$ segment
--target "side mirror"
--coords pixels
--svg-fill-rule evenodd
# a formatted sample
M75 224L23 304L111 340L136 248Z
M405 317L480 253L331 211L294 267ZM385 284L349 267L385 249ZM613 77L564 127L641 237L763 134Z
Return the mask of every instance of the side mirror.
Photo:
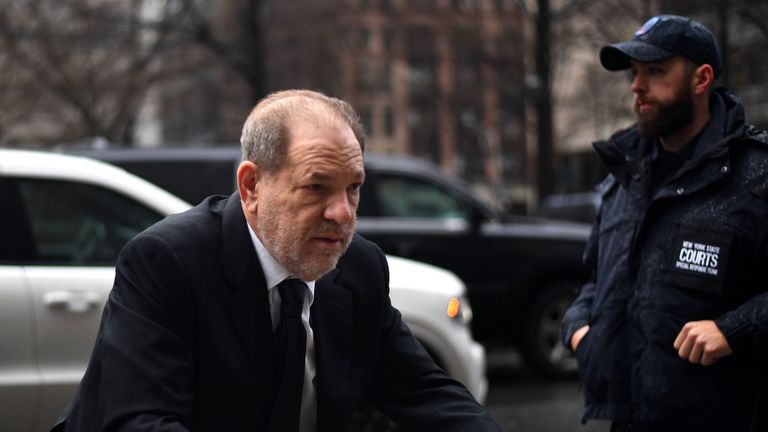
M482 226L486 219L486 218L482 213L477 207L472 207L470 212L468 216L469 229L472 234L477 234L480 230Z

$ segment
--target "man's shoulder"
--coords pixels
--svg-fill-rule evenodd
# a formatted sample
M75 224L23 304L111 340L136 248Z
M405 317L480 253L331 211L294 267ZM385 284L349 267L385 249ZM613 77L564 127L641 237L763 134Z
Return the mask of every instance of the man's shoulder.
M222 197L209 197L198 205L180 213L170 215L149 227L133 239L140 242L145 238L150 237L160 238L171 244L178 244L217 236L220 231L222 214L227 200Z
M388 272L388 268L385 255L377 245L356 233L353 238L347 250L339 260L336 268L341 272L348 275L353 274L357 274L365 276L385 276Z
M768 132L751 125L746 125L744 132L729 144L731 164L737 185L748 185L754 194L763 198L768 198Z
M729 144L729 151L732 156L745 161L739 165L747 172L758 175L766 172L765 164L762 162L768 159L768 132L752 125L747 124L742 133L732 139Z
M593 146L598 155L602 158L604 163L609 166L625 164L627 156L637 157L642 150L639 145L640 138L635 124L624 129L616 131L606 140L600 140L593 142Z
M377 262L384 259L383 251L374 243L364 238L361 234L355 233L347 250L340 260L340 264L350 261L354 262L361 261L369 261L373 260Z
M364 237L360 233L355 233L352 238L349 248L349 250L355 250L364 253L375 253L380 251L380 248L374 243Z
M757 127L753 125L747 125L744 135L744 138L750 141L752 141L758 144L762 144L763 150L768 151L768 131Z

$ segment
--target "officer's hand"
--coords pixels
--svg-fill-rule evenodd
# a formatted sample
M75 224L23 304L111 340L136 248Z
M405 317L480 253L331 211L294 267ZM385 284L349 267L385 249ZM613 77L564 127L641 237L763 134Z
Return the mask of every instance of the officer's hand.
M570 343L571 349L575 352L578 345L582 339L586 334L589 330L589 326L585 325L575 331L571 338Z
M678 350L679 358L686 359L692 363L707 366L714 364L720 358L732 354L731 348L727 340L713 320L706 320L702 321L695 321L686 323L674 341L674 348Z

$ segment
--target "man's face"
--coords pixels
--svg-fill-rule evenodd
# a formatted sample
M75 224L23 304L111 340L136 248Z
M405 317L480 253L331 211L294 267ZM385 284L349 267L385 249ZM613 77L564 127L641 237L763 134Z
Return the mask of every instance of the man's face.
M364 179L364 166L361 148L352 131L347 125L337 122L326 125L315 125L306 123L290 127L291 136L284 165L274 175L263 177L257 184L257 210L255 216L255 231L271 255L289 271L306 280L315 280L332 270L349 245L354 231L360 187Z
M691 85L693 70L682 57L677 56L660 62L648 63L632 62L631 73L632 82L630 87L635 95L634 109L638 119L638 131L642 136L653 137L665 137L670 135L691 123L693 116L693 101Z

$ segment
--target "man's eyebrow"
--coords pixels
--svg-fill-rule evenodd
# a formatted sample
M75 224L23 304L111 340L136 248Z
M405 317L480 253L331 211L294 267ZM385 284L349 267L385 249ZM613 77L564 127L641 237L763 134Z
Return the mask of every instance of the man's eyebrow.
M314 180L324 181L332 179L333 177L327 174L320 172L314 171L310 173L309 177Z
M320 171L314 171L310 172L308 177L314 180L321 181L326 181L331 180L335 178L335 176L330 175ZM353 174L355 178L363 180L365 176L364 170L354 170Z

